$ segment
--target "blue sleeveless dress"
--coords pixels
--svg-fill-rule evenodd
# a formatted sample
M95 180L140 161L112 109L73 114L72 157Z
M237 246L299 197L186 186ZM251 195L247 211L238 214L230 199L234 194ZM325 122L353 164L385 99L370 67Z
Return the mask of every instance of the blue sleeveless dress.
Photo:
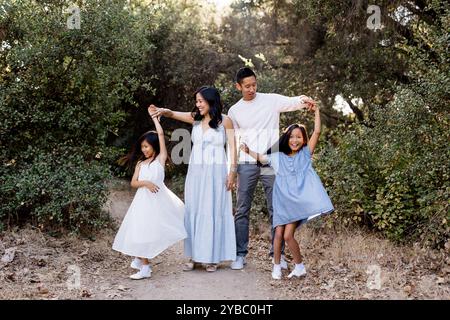
M299 223L298 225L321 215L331 213L334 208L328 195L312 165L311 154L308 146L305 146L293 156L289 156L281 152L278 152L268 155L269 164L274 168L276 175L273 191L273 227L284 225L295 222Z
M226 189L228 159L225 151L226 139L226 131L221 123L217 129L210 128L203 133L201 122L195 122L192 131L192 139L193 145L185 185L185 226L188 235L184 242L184 254L195 262L204 263L219 263L223 261L233 261L236 257L236 245L234 220L232 212L232 193Z

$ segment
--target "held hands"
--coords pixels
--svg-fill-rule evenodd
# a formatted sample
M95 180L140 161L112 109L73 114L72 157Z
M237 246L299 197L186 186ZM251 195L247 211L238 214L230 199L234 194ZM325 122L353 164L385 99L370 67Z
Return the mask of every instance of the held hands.
M146 181L145 187L151 191L153 193L157 193L159 191L159 187L153 183L149 181Z
M240 148L240 150L248 154L250 152L249 148L245 143L241 143Z
M151 104L148 108L148 112L151 117L153 121L155 121L159 122L161 117L161 116L158 112L158 110L161 108L157 108L155 105Z
M170 109L160 108L156 107L155 105L151 104L148 108L148 112L150 116L154 119L156 118L159 121L162 115L167 117L170 116L171 111Z
M313 111L314 113L316 106L317 102L311 98L307 96L302 95L301 98L303 101L303 103L307 104L306 110L309 111Z
M319 106L315 104L313 106L312 104L310 111L312 112L316 112L317 111L318 113L319 109Z

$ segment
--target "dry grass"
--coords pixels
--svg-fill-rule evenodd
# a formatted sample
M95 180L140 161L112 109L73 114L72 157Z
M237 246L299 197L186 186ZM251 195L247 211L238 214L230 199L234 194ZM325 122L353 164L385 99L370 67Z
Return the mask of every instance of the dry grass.
M250 259L259 260L259 270L267 273L267 279L277 291L277 297L281 299L450 299L450 258L449 254L450 242L445 250L437 251L428 250L414 246L400 246L367 231L343 228L336 230L325 227L305 225L296 234L308 273L305 278L287 280L287 274L284 270L284 279L280 281L270 280L271 264L267 257L269 233L260 231L261 227L257 228L251 244ZM379 286L374 282L379 275ZM291 259L287 248L287 258Z
M338 231L327 228L310 226L302 227L297 233L308 274L306 278L276 281L271 279L270 274L272 265L267 255L269 244L269 234L267 225L262 225L253 231L250 244L249 258L263 274L267 284L273 286L273 299L450 299L450 275L448 248L439 252L427 250L412 246L399 246L377 236L360 230L342 229ZM44 234L35 228L28 227L23 229L5 232L0 238L0 256L5 256L6 249L15 248L14 258L10 263L0 262L0 299L106 299L127 298L133 295L125 276L128 272L129 258L113 251L111 246L115 231L105 230L96 235L95 241L69 236L54 238ZM372 268L379 268L382 287L378 290L368 288L368 281L375 276L367 273ZM79 288L71 290L66 283L73 278L72 266L80 268L81 284ZM287 258L291 258L287 249Z
M59 238L54 238L44 234L37 228L27 227L23 229L5 232L0 238L0 256L4 256L6 248L15 248L14 258L10 263L0 262L0 299L62 299L105 298L120 297L126 294L127 288L119 284L117 280L122 278L123 269L128 267L129 259L111 250L111 242L113 238L113 230L107 230L100 232L94 241L79 238L75 236L66 236ZM78 267L80 272L80 286L75 288L75 271Z
M273 299L450 299L450 242L442 251L433 251L414 246L400 246L367 231L340 226L333 229L327 227L327 217L301 227L296 236L299 241L308 274L305 278L288 280L286 270L282 281L273 281L270 276L272 265L267 253L269 248L270 234L267 222L261 222L253 227L248 257L260 272L263 286L272 286ZM125 275L130 273L129 258L111 249L115 231L108 228L95 235L95 241L67 235L58 239L42 233L39 229L27 227L22 229L12 230L0 234L0 258L6 262L0 262L0 299L114 299L133 298L133 288ZM124 215L134 194L127 182L119 181L112 188L110 200L105 207L115 219L120 219ZM66 282L73 283L74 273L71 268L79 268L81 282L78 288L71 289ZM374 289L368 281L375 278L378 269L380 277L380 289ZM14 250L14 258L7 263L7 250ZM172 263L168 254L165 263ZM291 258L287 249L287 258Z

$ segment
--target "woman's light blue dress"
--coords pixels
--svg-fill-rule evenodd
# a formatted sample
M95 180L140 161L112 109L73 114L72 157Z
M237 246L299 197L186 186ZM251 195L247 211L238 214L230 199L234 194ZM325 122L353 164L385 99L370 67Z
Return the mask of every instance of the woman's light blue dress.
M227 139L225 129L221 123L217 129L210 128L204 132L200 122L195 122L192 131L192 139L193 145L185 185L185 226L188 236L185 240L184 250L185 256L190 257L193 261L203 263L216 263L235 260L236 256L236 247L234 219L232 213L232 196L231 191L227 191L226 184L228 172L227 158L225 149Z
M295 222L301 224L318 216L333 212L334 208L328 195L312 165L311 154L308 146L305 146L293 156L289 156L282 152L278 152L268 155L269 164L274 168L276 175L273 192L273 227L284 225Z

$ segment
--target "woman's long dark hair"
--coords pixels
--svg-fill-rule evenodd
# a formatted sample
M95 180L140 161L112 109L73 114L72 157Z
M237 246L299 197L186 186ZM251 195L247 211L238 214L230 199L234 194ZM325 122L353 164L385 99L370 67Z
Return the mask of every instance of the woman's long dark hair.
M221 100L219 91L213 87L203 86L194 93L194 100L198 92L207 102L209 106L209 114L211 118L209 122L209 126L214 129L217 129L219 125L222 121L222 112L223 106ZM195 121L200 121L205 117L201 115L199 109L195 106L191 113Z
M268 150L265 154L269 154L277 152L282 152L288 155L292 152L291 148L289 146L289 142L290 134L291 136L293 130L297 128L300 129L303 139L304 142L301 148L302 148L307 145L308 141L308 137L305 126L297 124L291 124L280 137L278 141L270 148Z
M132 148L130 152L119 160L119 165L123 165L127 164L128 169L132 169L135 163L142 161L146 159L141 149L141 144L144 140L152 146L154 150L155 154L152 161L153 162L160 153L160 147L158 135L157 131L148 131L141 135Z

